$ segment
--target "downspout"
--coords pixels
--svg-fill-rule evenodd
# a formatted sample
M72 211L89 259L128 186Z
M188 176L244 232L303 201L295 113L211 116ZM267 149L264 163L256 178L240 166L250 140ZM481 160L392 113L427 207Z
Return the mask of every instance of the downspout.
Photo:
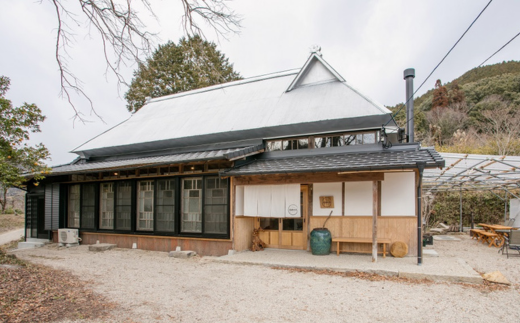
M422 266L422 222L421 199L421 192L423 173L425 166L426 162L416 162L417 168L419 172L419 180L417 188L417 249L417 261L418 266Z

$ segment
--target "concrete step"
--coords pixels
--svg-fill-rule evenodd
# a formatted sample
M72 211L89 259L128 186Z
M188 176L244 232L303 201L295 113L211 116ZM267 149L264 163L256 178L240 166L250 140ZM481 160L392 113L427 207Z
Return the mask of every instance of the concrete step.
M46 244L43 242L32 242L26 241L28 242L19 242L17 248L19 249L23 249L38 248L42 247Z
M27 242L40 242L46 244L50 243L50 240L46 239L31 238L27 238L26 241Z

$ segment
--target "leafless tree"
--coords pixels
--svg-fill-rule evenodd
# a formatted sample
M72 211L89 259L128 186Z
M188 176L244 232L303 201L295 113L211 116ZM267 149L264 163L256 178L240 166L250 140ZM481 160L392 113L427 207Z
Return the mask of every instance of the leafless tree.
M151 33L140 18L137 8L144 7L146 12L156 18L152 5L150 0L77 0L81 9L82 16L76 15L73 3L62 0L48 0L54 5L57 23L57 32L55 54L60 73L61 91L60 95L66 99L74 111L74 120L86 121L83 114L76 106L71 95L75 93L89 101L91 113L101 118L94 108L93 102L83 88L80 81L70 69L67 64L67 48L70 48L76 28L87 27L96 34L100 36L106 65L106 70L116 76L119 86L128 84L121 73L121 67L130 62L143 62L154 46L156 35ZM177 0L182 2L184 12L182 18L182 24L185 33L189 36L198 35L204 38L203 25L207 25L220 37L227 38L228 34L239 33L241 20L228 6L229 0Z
M448 144L453 135L456 131L465 127L468 119L467 112L467 108L465 104L454 104L447 107L438 107L426 113L426 119L430 126L429 132L425 139L430 145L436 143L440 145Z
M493 107L493 109L481 111L483 119L480 123L480 128L487 134L488 134L496 147L499 155L507 155L513 153L518 153L518 136L520 132L520 113L518 107L510 103L503 100L500 96L492 95L483 100L488 105Z

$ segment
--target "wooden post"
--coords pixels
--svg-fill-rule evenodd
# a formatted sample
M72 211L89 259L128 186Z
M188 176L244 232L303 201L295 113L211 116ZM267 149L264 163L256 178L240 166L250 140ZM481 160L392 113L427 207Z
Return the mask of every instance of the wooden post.
M378 247L377 242L377 219L380 214L380 181L373 181L373 216L372 239L372 262L377 262Z

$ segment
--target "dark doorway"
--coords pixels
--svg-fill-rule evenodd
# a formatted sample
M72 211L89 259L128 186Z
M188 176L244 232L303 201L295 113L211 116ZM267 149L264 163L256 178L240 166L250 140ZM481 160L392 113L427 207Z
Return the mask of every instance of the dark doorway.
M26 202L26 227L28 231L27 237L33 238L48 239L49 237L48 232L45 228L45 208L44 195L36 194L38 195L27 195Z

